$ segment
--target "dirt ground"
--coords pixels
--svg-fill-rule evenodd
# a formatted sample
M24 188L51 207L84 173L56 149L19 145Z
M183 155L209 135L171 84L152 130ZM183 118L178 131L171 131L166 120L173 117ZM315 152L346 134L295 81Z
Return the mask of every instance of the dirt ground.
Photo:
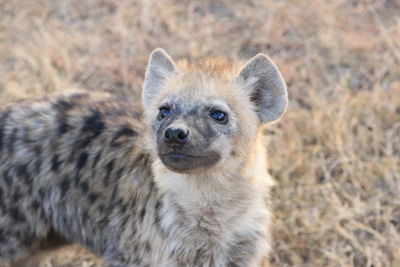
M244 60L260 52L268 53L277 63L287 81L290 99L288 112L280 122L269 127L270 171L277 181L272 196L274 213L273 234L273 251L268 261L271 266L400 266L400 2L396 0L333 0L329 1L303 0L258 1L254 0L157 1L153 0L37 0L33 1L0 0L0 103L27 96L37 96L72 87L85 88L91 90L112 90L135 97L139 96L146 62L150 51L156 47L164 47L174 58L183 57L191 59L215 55ZM99 260L76 246L59 250L43 258L41 267L102 266Z

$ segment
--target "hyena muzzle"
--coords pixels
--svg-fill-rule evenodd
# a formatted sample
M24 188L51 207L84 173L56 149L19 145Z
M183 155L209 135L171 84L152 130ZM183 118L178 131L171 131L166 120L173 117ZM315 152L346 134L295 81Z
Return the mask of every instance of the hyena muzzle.
M267 56L260 54L253 58L240 70L221 59L207 59L191 64L181 60L176 65L163 50L157 49L150 55L142 95L142 105L110 93L98 92L71 91L38 99L22 100L5 107L0 115L0 260L14 262L28 257L42 248L42 244L52 236L57 236L69 242L78 243L104 258L109 266L257 266L270 250L269 219L269 191L272 179L268 176L263 129L266 124L280 118L286 109L287 99L286 86L276 66Z

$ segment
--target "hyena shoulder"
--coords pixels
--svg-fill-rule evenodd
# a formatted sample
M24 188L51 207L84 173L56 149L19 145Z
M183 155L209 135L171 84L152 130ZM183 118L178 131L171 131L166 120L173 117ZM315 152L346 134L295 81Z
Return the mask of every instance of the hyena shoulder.
M55 231L68 240L85 244L93 251L104 252L108 237L102 237L102 230L107 229L109 212L115 215L115 219L120 221L128 206L128 199L134 197L138 188L131 185L127 190L118 190L125 183L124 179L132 176L136 184L142 184L141 189L146 190L151 187L151 175L149 160L149 156L142 148L143 123L140 105L136 105L112 94L106 93L94 93L83 91L72 91L38 99L20 100L3 108L0 115L0 258L7 259L23 256L33 249L39 247L42 240ZM150 177L144 182L143 176Z

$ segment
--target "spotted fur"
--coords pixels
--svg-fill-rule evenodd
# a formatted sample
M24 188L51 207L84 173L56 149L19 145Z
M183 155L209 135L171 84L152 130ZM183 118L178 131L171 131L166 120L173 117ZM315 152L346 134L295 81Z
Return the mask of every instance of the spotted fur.
M260 78L250 78L259 67L250 62L238 77L234 74L236 70L224 61L212 59L192 65L182 62L176 66L163 50L155 50L150 60L143 91L144 114L141 106L109 93L73 91L38 99L23 100L5 107L0 114L0 261L16 261L25 258L43 247L43 242L55 236L67 242L79 243L105 259L110 266L257 266L270 249L269 232L269 191L271 180L268 174L262 132L263 124L282 115L284 108L275 106L272 98L267 99L270 106L265 108L263 96L246 92L260 86ZM185 149L191 153L202 153L208 156L216 155L214 163L204 168L195 161L184 171L173 171L160 160L162 145L160 139L167 126L172 125L185 125L191 132L191 140ZM211 105L226 109L230 117L229 126L217 125L209 118L207 108ZM160 105L166 103L176 107L172 116L162 121L156 119ZM262 78L271 78L273 84L282 83L279 72ZM280 109L280 114L264 115L271 109ZM286 98L284 83L280 93ZM256 64L270 64L262 59ZM254 97L264 103L260 105L254 101Z

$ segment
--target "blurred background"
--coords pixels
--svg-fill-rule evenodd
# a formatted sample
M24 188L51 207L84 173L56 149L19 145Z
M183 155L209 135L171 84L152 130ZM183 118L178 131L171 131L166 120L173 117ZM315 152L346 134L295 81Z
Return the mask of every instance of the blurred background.
M274 213L273 234L273 250L266 266L400 266L400 0L394 0L281 0L273 1L239 0L197 1L181 0L167 1L145 0L0 0L0 105L20 97L39 96L73 87L95 90L110 90L137 98L140 94L145 67L150 51L156 47L164 47L173 58L185 57L191 59L215 55L233 59L246 60L260 52L269 54L280 68L288 84L290 102L288 111L280 122L269 127L270 171L276 181L272 196ZM43 258L41 267L103 266L99 260L77 246L58 250Z

